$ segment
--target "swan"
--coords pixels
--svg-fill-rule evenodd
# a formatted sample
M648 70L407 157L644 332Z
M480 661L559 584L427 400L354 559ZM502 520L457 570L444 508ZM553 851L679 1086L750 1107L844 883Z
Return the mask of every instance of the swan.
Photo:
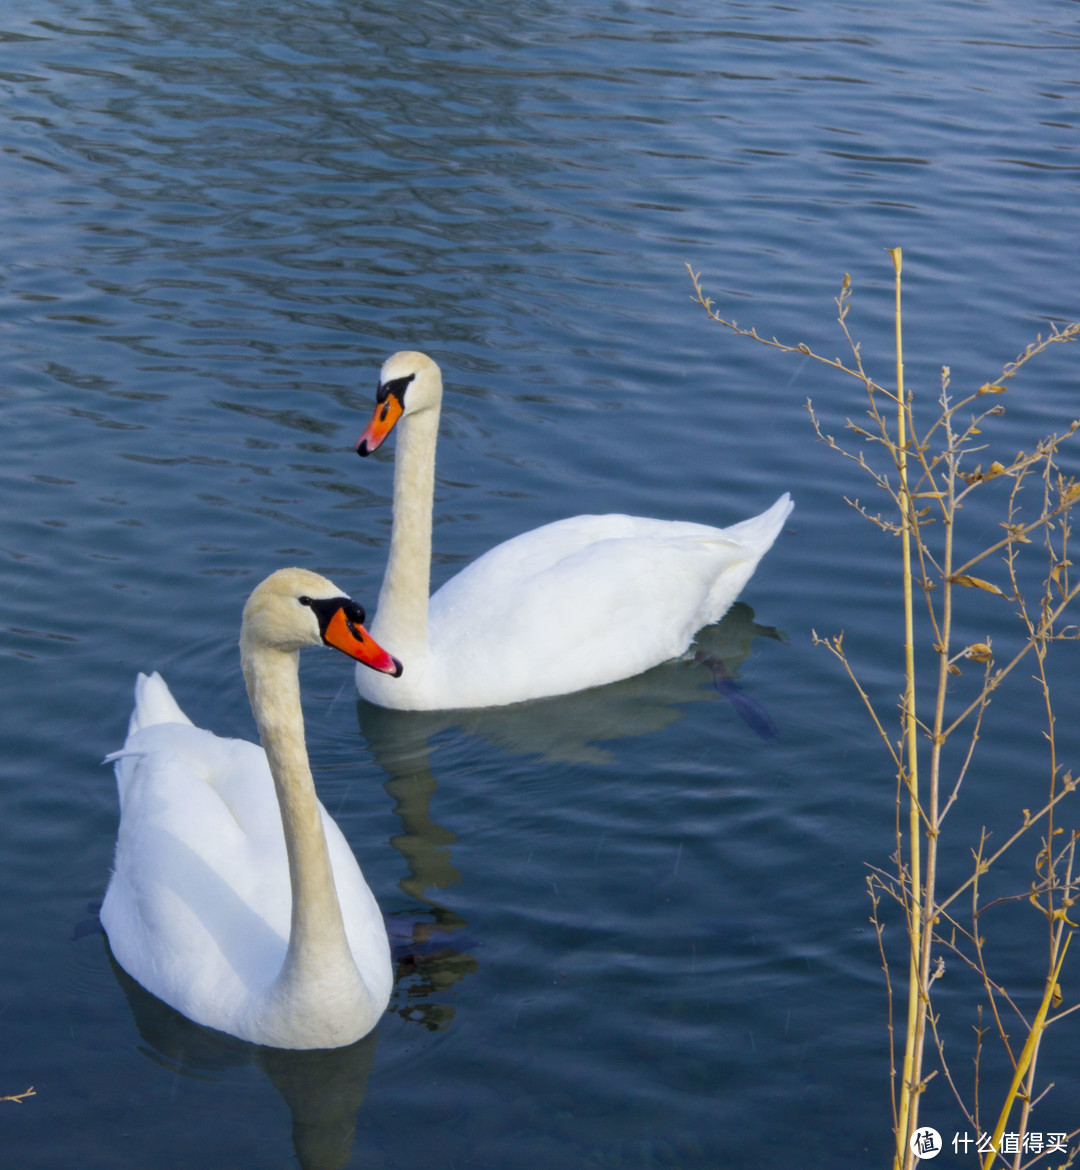
M469 564L429 598L435 453L442 393L441 370L433 360L420 352L402 351L388 358L381 369L374 413L356 446L361 457L376 450L396 424L399 434L393 482L393 522L388 560L372 628L373 637L392 646L407 667L404 677L395 683L358 669L357 687L362 697L383 707L418 710L494 706L568 693L629 677L685 653L698 629L718 620L728 609L778 535L793 505L786 492L765 513L722 530L701 524L617 515L584 515L556 521L505 541Z
M363 628L364 611L324 577L301 568L276 571L255 588L244 607L240 643L243 672L262 745L217 736L190 723L159 674L139 675L125 747L106 758L114 761L121 809L113 870L99 915L115 959L139 984L191 1020L258 1044L290 1049L332 1048L350 1044L373 1029L388 1002L393 983L389 947L381 912L341 831L317 799L306 749L299 686L299 648L322 643L335 647L369 667L396 677L402 668Z

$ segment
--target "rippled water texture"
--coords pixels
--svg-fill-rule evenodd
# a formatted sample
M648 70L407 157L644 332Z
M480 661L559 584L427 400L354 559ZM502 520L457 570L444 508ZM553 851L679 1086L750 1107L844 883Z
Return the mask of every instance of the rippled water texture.
M3 751L0 755L0 1095L37 1089L22 1105L0 1102L0 1162L22 1168L500 1167L884 1166L890 1150L884 987L864 889L866 864L886 864L894 843L891 771L845 678L809 636L843 631L871 694L888 710L900 688L896 547L843 503L874 490L814 439L802 404L811 396L831 432L863 409L855 385L800 356L786 357L721 331L690 300L689 261L721 311L764 333L841 354L833 300L847 271L856 291L849 323L874 374L892 376L891 247L904 248L907 382L933 397L943 363L959 389L979 385L1049 325L1078 315L1080 8L1062 0L912 3L291 3L12 0L0 15L0 424ZM458 717L387 714L356 703L349 664L312 652L302 667L309 741L322 799L348 836L391 923L399 976L391 1009L373 1037L344 1052L292 1056L248 1047L184 1024L116 972L95 921L116 835L116 790L102 757L122 742L135 672L160 668L193 720L224 734L253 736L234 644L244 596L271 569L294 562L323 571L373 609L388 542L392 447L363 463L353 454L385 355L404 346L432 353L447 379L436 496L435 582L500 539L568 513L617 511L728 524L792 491L797 511L733 611L701 643L741 688L742 703L693 657L589 695ZM984 822L1004 833L1027 803L1037 698L1018 684L1000 712L960 823L958 867ZM1076 353L1059 346L1012 390L998 441L1007 457L1076 413ZM1075 1015L1046 1043L1041 1072L1057 1085L1034 1124L1045 1132L1076 1127L1080 1074ZM1017 914L1000 947L1004 974L1034 1003L1025 950L1043 945L1040 923ZM929 1086L923 1115L945 1133L964 1126L941 1078ZM968 1069L973 999L958 978L951 1043ZM1008 615L986 609L971 634L1007 639ZM1061 761L1076 761L1075 711L1062 711Z

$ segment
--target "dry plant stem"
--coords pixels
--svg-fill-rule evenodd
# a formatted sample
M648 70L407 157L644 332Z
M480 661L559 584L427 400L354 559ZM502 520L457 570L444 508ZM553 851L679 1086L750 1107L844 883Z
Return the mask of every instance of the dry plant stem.
M968 745L964 760L958 769L956 781L940 813L938 820L939 825L943 822L958 798L961 787L968 773L980 735L983 717L990 703L990 688L989 683L991 664L986 662L981 693L982 701L975 710L975 721L969 737ZM949 659L947 664L952 667L954 660Z
M894 745L879 718L870 698L862 687L849 662L843 649L843 633L828 639L821 638L815 630L811 630L812 643L816 646L823 646L840 662L857 692L892 758L894 764L899 773L902 767L899 749Z
M1005 842L988 857L983 858L981 851L977 856L976 871L945 898L937 901L935 905L935 914L941 914L958 898L976 883L980 875L985 874L996 861L1040 820L1067 796L1074 792L1080 782L1069 775L1062 779L1062 788L1039 810L1035 814L1028 813L1018 829L1013 832Z
M868 890L872 905L871 921L874 927L886 986L887 1010L887 1025L890 1083L894 1085L896 1076L895 1051L894 1004L890 970L885 949L883 935L883 927L878 914L880 895L875 892L877 888L887 889L886 885L872 872L867 878ZM900 1132L896 1097L893 1093L891 1100L894 1133Z
M903 358L901 324L901 278L902 256L899 248L891 251L895 270L896 390L899 489L905 633L905 687L902 713L905 740L904 769L909 796L909 828L910 904L908 926L910 940L908 1008L897 1139L898 1162L908 1165L912 1159L908 1141L918 1122L918 1096L921 1079L921 1039L925 1024L925 1001L926 971L923 960L923 919L920 820L916 721L915 714L914 629L911 565L911 506L907 475L906 404L903 377Z
M982 1025L982 1005L978 1004L977 1009L976 1042L974 1057L974 1067L975 1075L974 1079L972 1116L976 1132L981 1132L980 1117L980 1079L979 1074L982 1051L982 1043L985 1030Z
M1077 1158L1080 1153L1080 1147L1074 1145L1068 1152L1067 1156L1065 1161L1057 1164L1054 1170L1069 1170L1074 1165ZM1027 1162L1022 1164L1021 1170L1027 1170L1027 1168L1035 1165L1043 1155L1037 1154ZM1080 1130L1076 1130L1066 1136L1066 1141L1071 1142L1080 1134Z
M964 1103L962 1093L953 1078L951 1070L945 1057L945 1043L938 1031L938 1015L930 1011L928 1015L929 1024L933 1035L941 1063L944 1076L969 1125L979 1133L977 1099L974 1112L969 1111Z
M975 957L969 963L979 974L985 989L999 1037L1012 1065L1015 1069L1017 1063L1012 1051L1006 1026L999 1011L998 998L1004 999L1013 1008L1024 1023L1022 1015L1009 998L1003 988L990 978L986 965L981 936L978 929L979 907L979 888L978 879L985 871L982 867L982 853L986 840L986 833L983 829L976 861L975 879L971 888L971 915L974 929L968 934Z
M999 1149L1001 1138L1024 1077L1033 1059L1045 1027L1047 1016L1071 937L1071 933L1066 938L1044 992L1043 998L1017 1065L1011 1084L992 1136L991 1149L983 1162L983 1170L990 1170L995 1158L995 1151Z
M1080 1151L1080 1147L1074 1146L1068 1151L1065 1161L1055 1165L1054 1170L1068 1170L1073 1166ZM1026 1163L1021 1163L1021 1170L1025 1170L1029 1167L1034 1166L1045 1155L1037 1154ZM1065 1142L1072 1142L1080 1134L1080 1130L1075 1130L1065 1136Z
M1064 935L1067 913L1057 916L1055 901L1055 870L1052 845L1055 834L1053 807L1047 816L1045 910L1049 927L1050 960L1054 967L1044 998L1043 1027L1033 1027L1029 1033L1030 1055L1022 1089L1017 1089L1014 1079L1014 1094L1019 1093L1021 1106L1019 1122L1020 1132L1026 1132L1032 1106L1039 1051L1050 1001L1057 986L1057 976L1072 934ZM1006 559L1014 596L1019 599L1021 617L1027 627L1029 640L1035 643L1037 675L1045 708L1050 758L1051 796L1057 780L1058 768L1054 714L1046 668L1047 643L1044 623L1052 607L1052 585L1055 569L1067 562L1068 522L1063 523L1061 560L1055 563L1055 551L1049 531L1045 532L1045 544L1053 568L1046 579L1041 604L1041 622L1034 622L1024 601L1017 570L1017 546L1010 543ZM1052 489L1049 460L1043 476L1043 513L1049 511ZM1071 853L1065 876L1065 892L1062 897L1066 907L1071 883ZM1015 515L1019 484L1015 484L1009 503L1009 520ZM1014 1170L1019 1170L1021 1156L1018 1151L1013 1161ZM1020 1077L1024 1070L1018 1067L1015 1074ZM1007 1101L1005 1118L1012 1104Z
M858 346L851 339L842 320L841 327L855 354L856 368L849 367L838 359L828 359L814 352L804 342L791 345L782 343L775 338L765 339L753 329L743 329L734 321L726 320L715 311L711 299L706 296L700 282L700 276L687 262L686 266L695 290L694 301L701 305L710 319L737 334L783 352L800 354L855 378L864 383L870 391L891 399L892 395L881 386L869 379L862 367ZM1030 344L1022 354L1005 366L1000 376L994 384L987 384L950 407L950 413L954 415L985 394L999 391L1026 363L1043 352L1052 344L1071 342L1080 337L1080 321L1059 329L1052 324L1050 333ZM934 432L943 420L938 420L916 446L916 451L925 452ZM840 301L844 301L849 293L850 281L846 278ZM858 458L837 448L842 453L853 459Z
M1023 603L1017 573L1015 550L1011 547L1008 563L1014 594L1021 598L1021 615L1027 626L1029 639L1037 643L1038 678L1045 707L1050 758L1051 794L1055 791L1059 769L1054 713L1046 667L1048 633L1053 627L1053 591L1056 587L1067 599L1071 594L1068 584L1068 548L1070 529L1067 516L1061 522L1061 551L1055 550L1048 527L1043 537L1052 567L1045 581L1039 621L1033 621ZM1075 857L1075 835L1061 855L1066 864L1062 885L1064 891L1061 910L1057 911L1054 904L1054 879L1056 871L1053 858L1053 840L1057 833L1052 809L1048 818L1048 835L1046 845L1047 881L1046 912L1050 929L1051 962L1057 957L1072 901L1068 896L1072 891L1072 876ZM1061 491L1060 476L1056 486L1052 480L1048 460L1043 475L1043 512L1050 511L1056 488L1058 499L1069 494ZM1016 491L1010 496L1010 521L1016 505Z
M901 543L905 632L905 674L898 739L893 739L846 657L842 635L812 640L832 653L851 680L895 766L897 784L895 873L872 870L868 880L874 926L886 982L896 1170L909 1170L916 1159L908 1144L917 1127L921 1094L936 1074L923 1075L928 1031L932 1035L945 1079L968 1120L980 1134L980 1109L986 1102L984 1040L994 1032L1012 1066L1012 1080L1002 1102L984 1170L1000 1157L1000 1138L1018 1104L1019 1137L1026 1135L1032 1111L1052 1085L1037 1089L1035 1077L1042 1037L1051 1024L1080 1009L1080 1003L1062 1009L1059 979L1074 924L1069 918L1080 888L1076 867L1077 828L1059 845L1058 805L1080 785L1060 764L1047 656L1051 642L1080 640L1080 625L1057 626L1080 593L1069 572L1069 512L1080 503L1080 483L1063 477L1056 462L1059 447L1080 430L1080 419L1011 460L970 471L970 459L986 449L981 426L1004 412L1000 403L984 407L1024 365L1053 345L1080 339L1080 322L1051 329L1004 366L998 379L954 401L950 396L948 368L943 369L938 418L919 437L910 393L904 387L901 323L901 250L890 249L895 275L896 391L889 392L869 376L847 323L852 288L846 275L837 302L838 322L851 354L850 362L821 357L804 344L787 345L720 317L688 264L696 298L710 318L733 332L784 352L797 353L860 381L869 406L860 424L847 419L846 428L867 447L851 452L824 431L810 401L806 402L816 434L829 448L857 465L896 508L897 521L873 513L856 499L847 503ZM974 872L942 899L936 889L941 830L970 772L993 694L1021 662L1032 660L1046 719L1049 792L1036 813L1024 808L1022 823L992 852L987 829L972 854ZM1029 1022L1020 1004L990 972L983 937L983 917L1000 904L1030 901L1048 920L1048 950L1045 991L1036 1014ZM983 1028L983 1004L977 1006L972 1107L968 1107L946 1059L945 1044L931 1000L946 968L935 946L953 953L978 977L992 1015L993 1028ZM988 642L953 648L955 590L975 587L1010 603L1023 629L1022 643L999 666ZM1011 481L1003 536L972 554L957 568L954 525L968 496L998 477ZM909 988L903 1067L898 1076L895 1001L879 904L884 891L903 909L908 932ZM1030 891L981 901L980 880L1009 849L1041 822L1045 833ZM919 719L916 708L914 589L921 588L938 668L932 717ZM951 678L967 659L984 665L972 699L947 720ZM1027 546L1040 534L1048 565L1039 596L1025 589ZM1021 490L1038 476L1043 494L1036 518L1021 515ZM964 729L955 777L943 789L946 742ZM999 556L1008 578L1004 588L969 571ZM971 929L963 927L949 908L966 892L970 897ZM922 793L918 754L920 733L927 739ZM1021 1024L1022 1050L1015 1055L1008 1031ZM885 471L870 465L876 451L885 456ZM1064 1165L1072 1165L1080 1150L1072 1149ZM1019 1152L1012 1170L1025 1170ZM926 526L941 534L931 544ZM909 815L901 815L905 791Z
M1029 653L1036 644L1030 637L1006 666L998 669L989 680L987 688L944 729L942 733L946 739L960 726L965 722L970 715L984 705L987 694L998 687L1001 683ZM1043 624L1048 627L1054 624L1080 592L1080 585L1073 587L1047 617ZM1056 635L1057 640L1075 640L1072 635Z
M24 1100L36 1094L35 1087L31 1086L21 1093L10 1095L0 1097L0 1102L12 1102L20 1105Z

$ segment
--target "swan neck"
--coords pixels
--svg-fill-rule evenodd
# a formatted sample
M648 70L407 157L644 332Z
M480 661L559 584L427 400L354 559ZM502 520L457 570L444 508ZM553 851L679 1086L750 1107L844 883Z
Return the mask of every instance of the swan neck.
M394 474L393 523L387 567L380 593L372 635L395 648L395 653L426 650L435 472L435 456L440 412L437 406L408 415L399 422Z
M290 939L284 963L272 990L288 1000L302 998L304 986L317 984L321 974L343 963L356 970L348 944L306 746L299 685L299 652L247 645L241 640L242 663L250 701L273 779L283 825L292 894Z

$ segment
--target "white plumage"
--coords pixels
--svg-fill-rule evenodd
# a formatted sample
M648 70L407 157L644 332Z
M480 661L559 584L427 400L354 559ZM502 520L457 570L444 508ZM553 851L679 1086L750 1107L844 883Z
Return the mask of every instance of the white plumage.
M389 947L381 912L342 833L315 796L304 743L297 676L297 645L324 640L310 601L345 600L329 581L303 570L282 570L258 587L247 605L241 644L252 703L266 749L243 740L222 738L192 725L159 675L139 675L127 740L115 759L121 811L113 872L100 915L116 961L145 988L194 1021L257 1043L289 1048L337 1047L370 1032L387 1005L392 985ZM379 650L369 639L360 643L365 654Z
M378 705L406 709L461 708L504 704L566 693L628 677L686 652L697 630L719 619L734 601L781 530L793 504L786 493L762 514L724 529L693 523L617 515L577 516L540 527L502 543L467 566L429 598L434 464L442 383L438 366L423 354L402 351L383 364L375 416L357 445L361 455L375 449L400 418L394 482L394 523L388 562L372 630L405 664L404 676L397 682L357 670L359 694Z

